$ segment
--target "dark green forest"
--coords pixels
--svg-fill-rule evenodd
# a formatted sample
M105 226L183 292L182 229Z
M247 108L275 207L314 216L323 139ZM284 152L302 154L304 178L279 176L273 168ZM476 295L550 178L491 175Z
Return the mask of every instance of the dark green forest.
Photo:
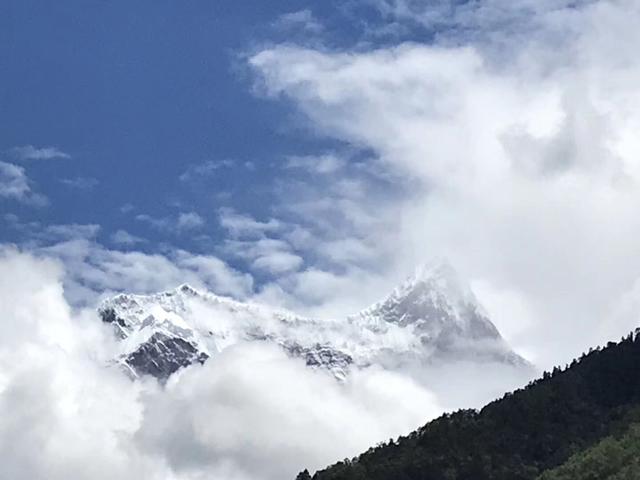
M566 473L572 469L586 468L604 452L613 449L611 441L616 443L620 459L637 446L637 429L629 430L629 425L638 420L640 401L640 336L630 335L618 343L610 342L606 347L594 349L563 369L557 368L525 387L487 405L480 410L463 410L441 416L408 435L372 448L354 459L347 459L311 475L304 470L297 479L332 480L529 480L628 478L624 476L572 476Z
M582 452L577 453L561 466L543 473L538 480L635 480L640 479L640 423L633 424L624 435L610 435L592 447Z

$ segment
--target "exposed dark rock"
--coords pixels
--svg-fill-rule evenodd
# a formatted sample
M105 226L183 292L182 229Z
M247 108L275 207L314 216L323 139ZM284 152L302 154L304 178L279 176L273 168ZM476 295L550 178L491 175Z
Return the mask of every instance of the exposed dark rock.
M287 343L282 346L290 356L295 357L303 358L308 366L315 367L322 367L327 368L332 371L338 370L344 373L353 362L353 358L349 355L328 345L316 344L310 347L304 347L297 343Z
M118 338L123 339L127 337L127 333L124 331L129 327L124 320L116 315L115 311L111 308L106 308L98 311L99 314L103 322L113 325L115 333Z
M196 362L203 363L209 358L207 354L198 350L193 344L179 337L170 337L162 333L155 333L136 350L128 355L124 361L138 376L151 375L165 382L169 376L181 368L188 366Z

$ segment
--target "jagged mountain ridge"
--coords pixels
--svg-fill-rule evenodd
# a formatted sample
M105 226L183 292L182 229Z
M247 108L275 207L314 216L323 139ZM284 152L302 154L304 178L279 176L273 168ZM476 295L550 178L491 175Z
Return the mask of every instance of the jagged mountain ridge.
M350 368L363 368L375 364L387 368L395 368L408 362L431 362L467 359L505 363L517 367L527 367L528 363L509 348L487 316L468 286L462 283L454 270L444 263L421 267L385 299L358 313L341 320L319 320L258 304L241 302L207 292L201 292L185 284L173 290L150 295L121 294L106 300L98 308L104 322L111 324L120 341L118 360L134 377L147 374L164 381L177 370L197 362L202 363L231 345L245 341L263 341L279 345L289 356L303 358L308 366L328 370L338 379L345 379Z

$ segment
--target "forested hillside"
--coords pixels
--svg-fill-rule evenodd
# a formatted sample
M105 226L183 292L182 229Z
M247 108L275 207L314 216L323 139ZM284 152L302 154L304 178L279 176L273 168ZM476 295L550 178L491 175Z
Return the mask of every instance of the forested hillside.
M578 479L591 480L635 480L640 479L640 424L634 423L624 435L610 435L591 448L573 455L566 463L561 466L543 473L538 480L574 480Z
M487 405L480 411L466 410L444 415L407 436L372 448L355 459L345 460L314 474L313 480L534 480L545 471L563 464L574 454L592 446L608 435L625 430L634 419L634 407L640 404L640 337L630 335L618 343L610 343L604 348L593 350L562 370L557 368L527 386ZM309 478L307 472L303 472L297 478ZM548 475L563 475L561 469ZM550 476L544 480L570 477Z

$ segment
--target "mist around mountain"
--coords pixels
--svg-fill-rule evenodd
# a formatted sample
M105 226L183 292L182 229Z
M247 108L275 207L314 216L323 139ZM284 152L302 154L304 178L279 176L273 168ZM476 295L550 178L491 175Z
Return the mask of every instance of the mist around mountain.
M445 364L443 359L422 366L422 377L411 370L394 370L377 365L352 369L342 381L325 368L307 364L305 357L293 356L276 343L264 340L238 341L205 359L177 369L164 383L152 375L124 376L119 356L128 339L115 334L122 325L117 319L107 324L94 310L74 311L63 296L61 267L50 261L27 254L8 251L0 262L5 331L0 347L5 393L0 404L0 447L7 478L121 478L125 480L211 478L236 480L293 478L306 467L319 478L417 479L531 479L565 465L576 468L593 458L602 460L600 453L575 457L611 437L616 444L638 418L640 341L634 336L591 352L562 371L557 368L525 388L491 402L509 389L501 371L515 371L512 364L464 361ZM624 465L627 444L612 449ZM328 465L343 458L353 458L322 471ZM150 321L147 327L156 335L158 324ZM468 408L485 403L489 404L477 412ZM526 385L526 380L512 379L516 385ZM452 389L460 392L454 402L451 396ZM455 413L454 403L466 408ZM378 444L354 460L353 456ZM173 318L172 328L179 326L178 318ZM145 341L142 345L159 346Z
M316 480L390 479L419 480L448 479L493 480L623 479L634 478L638 471L637 452L639 447L637 422L640 409L640 336L631 334L618 343L610 342L605 348L592 350L563 369L557 368L523 388L510 393L478 410L462 410L439 417L406 436L384 442L353 459L346 459L310 476L306 470L297 479L312 478Z
M150 375L164 383L173 375L193 364L202 364L234 345L256 343L276 346L289 357L301 359L308 367L326 373L343 383L352 372L372 368L403 373L434 391L451 407L470 404L469 392L473 393L472 406L487 401L535 375L535 369L529 362L513 351L494 325L468 285L447 262L437 261L420 267L381 301L353 315L340 319L310 318L262 304L243 302L196 289L185 284L172 290L149 295L121 294L103 301L98 309L103 322L110 325L119 343L114 360L133 379ZM454 385L465 386L458 392Z

